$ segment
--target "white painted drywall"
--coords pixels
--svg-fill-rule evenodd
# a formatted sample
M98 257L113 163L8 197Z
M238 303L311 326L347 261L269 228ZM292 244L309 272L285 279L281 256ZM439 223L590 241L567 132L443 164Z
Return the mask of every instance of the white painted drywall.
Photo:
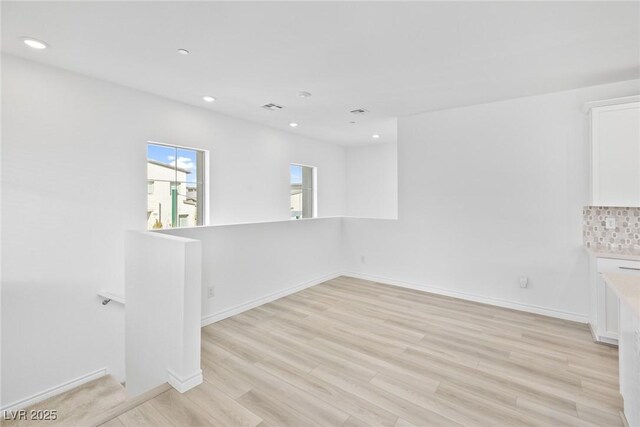
M196 240L156 233L128 231L125 240L126 304L125 309L126 385L129 396L137 396L168 381L181 392L202 382L202 373L200 365L201 337L200 330L201 308L201 243Z
M345 195L345 157L344 148L224 116L117 85L8 56L2 57L2 311L2 406L7 405L106 366L118 380L124 380L124 309L116 304L102 306L96 294L101 288L121 293L124 285L124 230L144 230L146 221L146 140L151 140L209 149L211 158L211 223L280 220L289 218L289 162L308 164L318 167L318 213L322 216L344 215Z
M346 215L351 217L372 218L397 218L397 197L398 193L397 166L397 143L384 143L364 146L347 148L347 192Z
M587 133L587 118L582 108L584 102L640 93L640 81L636 80L419 115L400 119L398 131L399 221L344 219L346 253L352 255L347 262L347 270L364 275L404 282L414 286L440 288L448 293L506 302L515 307L543 308L548 314L565 315L585 321L588 314L588 260L582 244L582 208L589 200L589 151ZM530 276L530 286L523 290L518 284L518 275Z
M292 220L279 222L205 227L162 231L163 233L200 240L202 244L203 267L202 276L202 313L206 323L218 320L239 311L312 284L316 284L338 274L343 266L341 218L324 218L322 219ZM207 288L214 285L214 298L207 298Z

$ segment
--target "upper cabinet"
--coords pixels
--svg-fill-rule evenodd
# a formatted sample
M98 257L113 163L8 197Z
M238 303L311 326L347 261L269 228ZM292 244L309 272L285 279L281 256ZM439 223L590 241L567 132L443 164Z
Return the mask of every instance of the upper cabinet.
M590 103L585 106L590 116L590 126L592 157L591 175L592 205L599 206L612 206L635 207L640 206L640 96L636 96L606 101L601 101Z

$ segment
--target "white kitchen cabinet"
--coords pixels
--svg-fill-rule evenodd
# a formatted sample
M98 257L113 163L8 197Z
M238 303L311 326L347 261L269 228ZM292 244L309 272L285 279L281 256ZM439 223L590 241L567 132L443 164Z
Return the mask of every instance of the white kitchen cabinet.
M629 426L640 426L640 321L637 315L627 303L620 301L620 308L619 356L620 391L624 399L624 413Z
M614 206L635 207L640 206L640 97L636 96L607 101L589 103L586 107L590 115L591 155L591 174L592 206Z
M591 295L594 300L592 302L592 313L590 317L591 327L596 340L604 343L613 344L618 344L619 328L618 298L614 291L606 284L602 276L603 273L623 273L627 274L640 275L640 261L624 260L597 257L595 260L595 266L594 279L592 282L593 289Z

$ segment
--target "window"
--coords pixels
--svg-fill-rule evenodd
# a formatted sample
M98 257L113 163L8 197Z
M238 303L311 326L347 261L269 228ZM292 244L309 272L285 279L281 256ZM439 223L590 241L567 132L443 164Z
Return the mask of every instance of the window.
M154 143L149 143L147 153L147 225L148 229L170 228L203 225L205 216L204 207L204 194L205 152L199 150Z
M301 165L290 164L290 197L291 219L310 218L315 216L314 190L315 188L314 182L315 168Z

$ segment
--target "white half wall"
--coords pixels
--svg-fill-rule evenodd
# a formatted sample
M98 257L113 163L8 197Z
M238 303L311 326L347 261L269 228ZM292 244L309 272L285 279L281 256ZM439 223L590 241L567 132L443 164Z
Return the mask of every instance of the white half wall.
M203 323L207 324L335 277L341 273L343 265L342 242L342 218L324 218L322 219L292 220L279 222L180 229L159 232L201 241L203 262L202 273L202 307ZM214 286L214 298L207 298L209 286Z
M636 94L640 93L640 81L636 80L418 115L398 120L399 221L345 219L346 270L362 276L534 311L541 308L546 313L586 322L588 313L588 258L582 244L582 208L589 200L589 153L586 116L582 110L583 102ZM521 274L530 277L530 286L522 290L517 283Z
M156 233L128 231L125 240L126 260L125 264L126 278L125 334L126 388L131 398L168 382L181 393L201 383L203 379L200 362L201 344L201 243L196 240Z
M106 289L121 294L124 288L124 230L144 230L146 225L146 145L148 140L179 144L211 151L210 223L287 220L290 216L289 163L296 162L318 167L318 214L325 217L345 214L345 153L342 147L246 122L121 86L9 56L2 55L2 243L2 406L7 405L108 366L115 379L124 380L124 309L116 304L102 306L96 292Z
M398 179L397 146L396 142L352 147L347 147L347 193L346 216L366 218L397 218L398 208Z

